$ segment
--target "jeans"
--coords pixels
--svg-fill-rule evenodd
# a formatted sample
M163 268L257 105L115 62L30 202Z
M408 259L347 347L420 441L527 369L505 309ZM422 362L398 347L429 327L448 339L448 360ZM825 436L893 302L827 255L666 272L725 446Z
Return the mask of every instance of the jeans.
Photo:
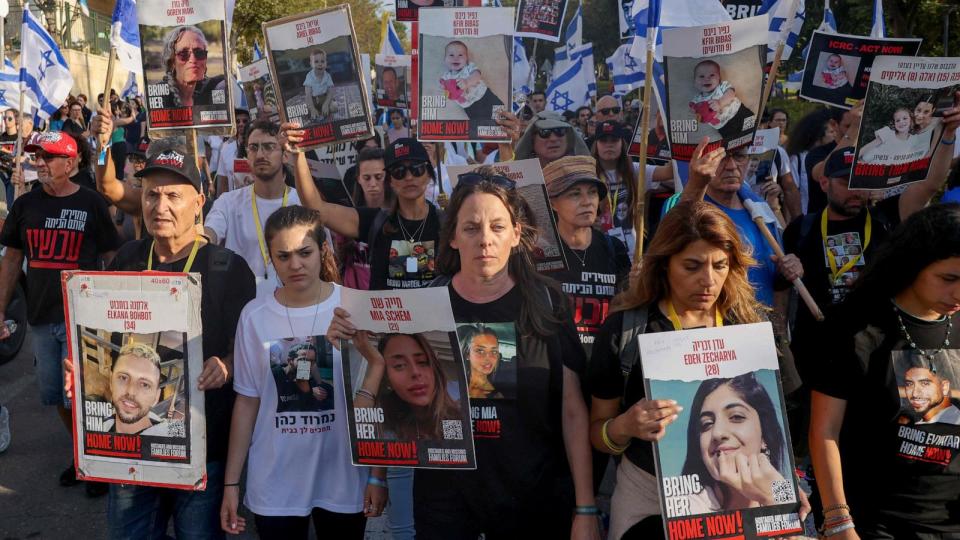
M222 502L225 464L221 462L207 463L207 486L205 491L190 491L134 485L110 484L107 514L109 540L165 540L168 521L173 517L176 540L188 540L225 539L220 523L219 513Z
M388 467L387 472L387 478L389 489L389 503L386 509L389 526L393 540L413 540L415 536L415 525L413 511L413 490L414 468Z
M362 513L347 514L334 512L319 508L314 508L309 516L264 516L255 514L254 519L260 540L307 540L310 518L312 517L317 539L360 540L364 538L366 519Z
M31 335L34 351L37 380L42 404L47 405L57 405L62 403L67 410L71 407L70 400L66 397L64 389L63 366L63 359L67 357L68 352L65 323L53 323L51 324L31 325Z

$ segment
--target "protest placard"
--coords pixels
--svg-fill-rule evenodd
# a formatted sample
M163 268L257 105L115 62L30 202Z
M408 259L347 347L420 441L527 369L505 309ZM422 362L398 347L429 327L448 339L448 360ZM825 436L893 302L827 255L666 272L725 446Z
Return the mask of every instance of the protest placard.
M374 68L376 72L376 87L375 102L380 107L403 108L409 108L409 102L411 78L411 57L407 55L399 55L377 54L375 57Z
M772 181L776 181L779 173L774 164L774 160L778 151L780 131L778 127L768 129L759 129L755 132L753 142L747 149L748 160L745 181L750 185Z
M396 0L395 5L396 21L417 22L420 7L460 7L466 3L462 0Z
M517 9L517 17L515 31L515 36L536 38L554 42L559 42L561 29L567 4L566 0L520 0Z
M659 165L668 163L671 158L669 139L663 114L660 104L660 97L656 90L656 86L653 86L654 92L650 104L650 126L648 130L647 150L646 157L647 162ZM635 156L641 156L642 134L640 130L640 125L642 121L642 116L638 115L633 131L631 143L628 149L628 155ZM641 97L643 89L640 93Z
M272 81L267 60L261 59L247 66L241 67L238 74L238 78L243 91L251 118L255 120L264 120L279 123L280 117L275 88Z

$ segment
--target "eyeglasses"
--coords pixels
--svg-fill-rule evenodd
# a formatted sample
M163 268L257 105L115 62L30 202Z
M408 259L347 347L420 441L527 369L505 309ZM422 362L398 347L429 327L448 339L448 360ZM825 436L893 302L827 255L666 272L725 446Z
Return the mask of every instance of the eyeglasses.
M41 161L48 162L58 158L67 158L68 156L63 155L51 154L44 151L39 151L34 153L34 159L37 161Z
M246 145L246 147L248 154L254 154L258 153L262 150L264 153L269 154L275 152L279 147L279 143L268 142L266 143L250 143Z
M744 152L737 152L735 153L729 153L725 155L724 159L730 159L734 161L738 165L743 165L748 161L750 156Z
M494 349L486 349L477 347L470 350L471 354L475 355L481 358L486 357L495 360L499 360L502 356L498 350Z
M598 110L598 112L604 115L611 115L620 114L622 109L618 105L618 107L603 108Z
M565 133L568 128L564 127L558 127L554 128L538 129L536 134L541 138L546 139L553 135L557 137L561 137L565 136Z
M457 187L466 187L479 185L484 182L488 182L500 187L511 190L516 189L516 182L502 175L485 175L474 172L459 174Z
M429 165L426 161L418 163L407 165L402 164L394 166L386 170L387 174L394 180L401 180L405 178L408 170L413 177L419 177L423 175L427 172Z
M184 62L188 61L192 53L194 57L198 60L205 60L208 55L208 50L201 48L194 48L192 49L184 49L175 53L178 59Z

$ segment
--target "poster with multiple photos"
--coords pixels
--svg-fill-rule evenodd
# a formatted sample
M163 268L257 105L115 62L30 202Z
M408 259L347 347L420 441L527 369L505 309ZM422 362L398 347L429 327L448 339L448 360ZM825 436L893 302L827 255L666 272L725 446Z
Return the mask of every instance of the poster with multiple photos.
M136 5L141 47L148 130L199 128L228 128L234 124L233 104L235 99L231 72L228 42L225 30L225 6L223 2L185 2L178 0L139 0Z
M439 7L459 7L465 4L464 0L395 0L396 21L413 22L417 22L420 8Z
M660 98L654 85L653 95L650 104L650 117L649 121L646 159L648 163L659 165L668 164L671 158L669 138L663 113L660 103ZM635 156L640 156L642 148L642 134L640 130L642 120L642 116L638 114L637 121L634 127L631 143L628 149L628 155ZM642 88L639 95L644 94Z
M639 335L639 342L646 394L650 399L675 400L683 409L666 430L664 437L653 445L665 537L670 540L688 538L686 531L704 531L703 538L754 538L792 536L803 531L798 511L800 506L784 398L780 382L778 358L770 322ZM751 470L734 476L753 479L750 486L736 485L723 480L746 463ZM738 444L730 444L728 434L735 425Z
M896 56L879 56L873 63L857 140L855 156L849 185L851 189L885 190L926 178L931 159L940 141L943 130L943 110L954 106L955 93L960 89L960 58Z
M808 100L849 109L865 97L871 74L871 66L879 55L902 56L915 56L918 52L923 39L917 38L876 38L814 31L809 42L809 51L804 68L799 95Z
M206 452L204 395L196 383L203 366L200 309L201 284L198 274L168 273L94 272L76 271L62 273L69 355L73 364L74 407L73 416L75 466L80 479L127 484L160 486L189 490L204 490L206 482Z
M496 123L501 114L510 110L512 82L512 65L514 8L478 8L433 9L421 11L419 20L418 77L416 113L418 141L452 141L509 142L510 136Z
M705 153L721 146L729 150L750 145L758 122L757 114L761 102L768 37L768 21L764 16L697 27L663 29L663 50L667 93L666 100L666 119L669 126L670 146L673 160L689 161L696 147L705 136L710 140Z
M517 9L515 36L535 38L553 42L559 41L567 3L567 0L520 0Z
M283 121L299 123L306 132L305 139L297 146L304 150L336 142L343 142L370 137L374 133L367 93L349 5L345 4L336 7L293 16L263 23L263 30L272 77L277 93L280 116Z
M238 79L246 100L251 119L255 121L267 121L279 123L280 119L276 93L271 77L267 59L260 59L247 66L241 67L238 73Z
M353 464L427 468L476 469L466 374L447 287L410 290L374 291L343 289L341 302L357 329L371 332L359 348L352 340L341 342L344 381ZM401 255L416 264L416 254Z
M411 55L376 54L374 58L374 67L376 74L375 104L381 107L408 109L410 105L411 65Z
M547 192L543 171L538 159L530 159L496 163L491 165L497 175L501 175L516 182L516 189L531 208L538 232L534 256L537 270L543 272L566 270L568 266L563 251L554 213ZM454 190L461 174L477 171L482 165L451 166L446 167Z

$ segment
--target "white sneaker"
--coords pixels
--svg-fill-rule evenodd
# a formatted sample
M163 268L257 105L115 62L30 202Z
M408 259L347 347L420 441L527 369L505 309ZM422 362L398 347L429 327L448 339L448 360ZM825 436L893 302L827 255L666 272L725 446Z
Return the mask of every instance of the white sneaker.
M6 407L0 406L0 453L4 452L10 445L11 439L9 416L9 411Z

